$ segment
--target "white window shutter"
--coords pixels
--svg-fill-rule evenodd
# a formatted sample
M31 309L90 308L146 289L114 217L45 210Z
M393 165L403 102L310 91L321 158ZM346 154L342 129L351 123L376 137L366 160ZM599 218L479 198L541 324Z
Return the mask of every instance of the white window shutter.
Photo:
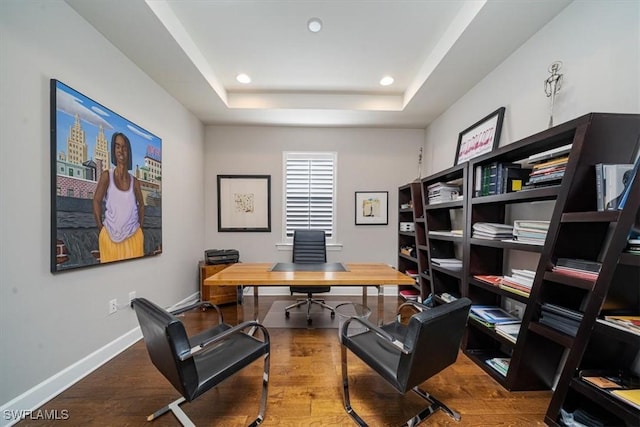
M336 159L336 153L302 153L284 152L285 166L285 238L290 239L295 229L317 229L325 231L328 240L334 237L334 227Z

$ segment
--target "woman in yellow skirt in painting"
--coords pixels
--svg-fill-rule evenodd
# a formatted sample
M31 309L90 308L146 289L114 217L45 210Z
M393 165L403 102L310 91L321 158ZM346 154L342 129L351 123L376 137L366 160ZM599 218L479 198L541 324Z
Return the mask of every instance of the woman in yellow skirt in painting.
M99 234L99 242L100 262L103 263L144 256L144 238L142 230L142 226L144 219L144 203L139 181L128 172L132 169L132 154L130 140L122 133L118 132L113 134L111 141L111 161L116 168L103 171L99 179L93 200L93 210ZM104 220L102 216L102 204L103 200L105 204Z

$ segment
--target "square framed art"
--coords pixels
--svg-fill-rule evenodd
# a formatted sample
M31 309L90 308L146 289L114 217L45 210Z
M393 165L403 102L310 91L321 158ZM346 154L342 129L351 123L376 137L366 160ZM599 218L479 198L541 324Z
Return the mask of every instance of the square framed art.
M270 175L217 175L218 232L271 232L270 192Z
M355 194L355 225L388 225L388 191L357 191Z

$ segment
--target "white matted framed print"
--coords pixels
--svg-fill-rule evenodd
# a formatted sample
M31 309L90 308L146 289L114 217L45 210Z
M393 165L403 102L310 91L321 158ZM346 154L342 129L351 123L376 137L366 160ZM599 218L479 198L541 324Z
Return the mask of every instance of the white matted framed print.
M459 135L454 165L458 165L471 159L490 152L494 150L498 145L505 112L505 107L501 107L490 114L458 134Z
M270 175L217 175L218 232L271 232L270 192Z
M388 191L357 191L355 194L355 225L388 225Z

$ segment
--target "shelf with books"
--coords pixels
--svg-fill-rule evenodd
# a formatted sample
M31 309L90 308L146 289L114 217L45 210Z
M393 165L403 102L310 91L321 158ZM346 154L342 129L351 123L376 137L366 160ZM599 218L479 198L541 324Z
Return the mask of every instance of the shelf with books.
M403 291L417 291L420 302L427 297L430 289L429 276L422 273L426 268L428 257L425 234L426 223L422 206L421 186L419 182L413 182L399 187L398 192L398 201L399 205L398 216L399 227L398 236L398 270L406 273L408 272L416 278L416 284L399 286L399 296L404 298Z
M590 280L572 277L546 271L543 277L570 286L581 285L583 296L580 301L577 297L565 299L567 304L579 305L584 316L573 342L566 355L566 361L561 368L555 390L545 417L545 422L550 425L561 425L561 411L572 413L579 411L606 425L637 425L640 418L640 408L622 400L609 391L599 390L579 377L585 372L616 372L623 376L640 374L640 340L635 330L627 330L609 322L613 316L640 316L640 289L637 285L640 274L640 262L626 256L624 252L630 233L640 230L640 179L633 178L629 184L629 197L622 210L612 211L596 211L595 198L588 203L572 200L570 193L562 219L558 226L558 242L549 254L547 267L558 265L563 258L592 261L601 266L597 275ZM636 151L635 142L640 134L640 117L633 116L632 126L621 122L623 132L630 139L627 143L608 150L606 158L593 159L589 174L596 163L628 163ZM545 291L544 280L538 300L543 300ZM571 238L575 239L572 246L565 241ZM591 232L590 241L582 235ZM589 271L588 263L583 269ZM537 320L534 313L532 321ZM640 388L638 383L633 388Z
M424 214L426 225L426 243L428 247L429 257L428 267L431 279L431 290L437 303L447 302L441 296L446 293L458 299L462 295L461 280L464 269L462 258L464 237L462 229L466 220L465 203L467 174L467 164L464 163L426 177L421 180ZM459 259L458 264L453 264L447 260Z
M470 161L467 188L471 189L467 202L463 260L466 268L462 281L463 295L471 298L474 303L494 303L505 307L517 302L523 305L522 327L512 351L510 369L502 384L510 390L552 389L559 380L560 372L573 347L583 345L580 332L593 318L593 313L585 309L597 296L598 285L607 274L605 266L598 280L586 280L552 271L559 257L596 261L610 230L617 220L615 212L596 212L595 164L600 162L615 163L628 163L633 153L638 136L638 115L612 114L588 114L500 148ZM506 294L506 290L475 280L474 275L505 275L508 269L519 265L524 260L530 260L535 273L529 296ZM584 319L573 325L574 337L539 323L545 304L551 304L584 313ZM472 235L476 223L514 225L514 234L524 237L526 242L478 239ZM463 344L463 350L477 352L494 349L505 344L476 328L468 328ZM498 178L500 169L503 173L511 169L531 169L527 178L521 172L522 187L508 186ZM543 210L538 209L538 201L546 204L549 217L526 218L517 214ZM545 236L536 236L536 224L529 220L548 220ZM495 188L483 189L485 176L495 180ZM518 227L527 233L516 233ZM525 218L528 223L517 222Z

